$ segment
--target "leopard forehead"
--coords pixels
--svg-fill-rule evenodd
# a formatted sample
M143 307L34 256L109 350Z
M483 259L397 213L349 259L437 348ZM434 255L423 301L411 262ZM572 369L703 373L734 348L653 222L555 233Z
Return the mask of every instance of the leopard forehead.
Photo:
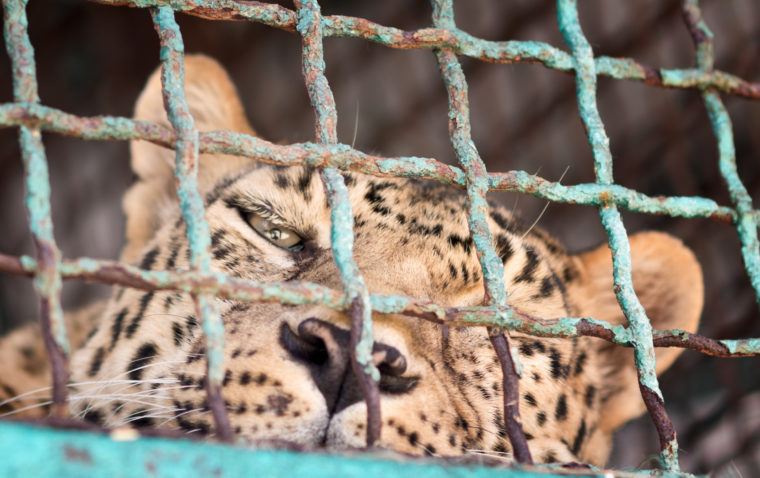
M481 269L467 220L465 195L455 190L428 183L396 179L379 179L358 175L345 175L354 221L354 257L374 292L395 293L433 300L444 305L481 305L483 297ZM251 239L250 226L235 218L235 209L254 211L272 218L279 225L293 231L304 239L310 252L319 251L323 257L330 250L330 210L321 180L313 169L263 167L224 181L207 196L215 255L220 256L221 243L240 243L261 252L262 261L272 260L285 261L293 266L290 274L303 274L304 265L317 254L302 254L300 268L290 261L293 255L264 243L265 251ZM570 312L563 284L579 275L576 266L554 240L537 228L529 228L507 211L493 206L488 217L489 228L493 232L496 252L504 264L506 287L512 297L510 303L528 313L540 311L540 316L557 316ZM224 264L234 269L234 260ZM233 233L233 238L224 238L228 232ZM338 285L336 273L332 282Z
M320 307L245 303L219 299L226 330L224 397L236 434L252 439L279 438L310 444L362 446L365 430L365 406L347 364L347 320L342 314ZM442 327L411 318L375 314L375 355L380 366L383 420L382 444L405 453L453 455L479 450L509 458L510 448L505 432L501 399L501 372L486 333L479 329L459 328L442 332ZM133 424L176 427L191 433L213 433L213 424L205 397L204 342L190 297L181 293L119 290L110 301L104 321L75 359L78 382L97 381L97 387L81 387L78 407L85 417L111 425ZM354 216L355 238L354 257L371 292L425 298L445 306L480 305L483 299L482 273L467 222L465 196L448 188L396 179L381 179L346 174L345 179ZM228 274L258 281L302 280L341 289L330 248L330 208L318 173L314 169L260 167L227 176L206 194L207 219L211 228L213 267ZM524 427L540 461L577 461L597 432L595 407L600 399L598 374L586 372L596 366L596 355L579 340L535 339L518 335L513 338L522 363L524 391L521 398ZM488 219L497 253L503 262L510 305L521 311L548 317L572 314L573 306L565 285L580 273L560 246L539 229L530 229L504 209L492 208ZM177 210L171 212L142 254L138 265L145 269L174 269L188 266L189 246ZM305 249L296 253L278 247L251 229L244 219L247 210L262 214L303 238Z

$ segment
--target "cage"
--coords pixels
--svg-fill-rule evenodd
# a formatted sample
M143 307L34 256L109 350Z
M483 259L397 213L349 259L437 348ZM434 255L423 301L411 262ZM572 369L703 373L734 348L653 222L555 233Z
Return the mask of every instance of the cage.
M263 136L294 142L312 141L312 103L321 121L317 142L353 144L322 147L336 159L318 165L375 174L402 173L465 187L476 201L488 191L509 191L496 199L519 207L576 250L609 236L620 260L625 261L625 232L614 210L620 208L628 228L655 227L674 231L692 245L708 271L708 295L702 334L717 338L757 337L756 294L758 287L757 213L752 204L758 185L755 157L757 109L758 86L743 79L757 76L757 56L743 44L757 42L757 7L750 2L701 2L706 24L696 2L628 2L616 9L603 2L543 2L484 3L418 5L324 2L321 21L318 7L309 3L297 8L245 2L133 2L152 11L170 62L177 62L185 49L214 54L241 79L248 110ZM39 172L45 162L36 131L62 133L84 139L149 138L159 143L192 152L195 133L183 121L181 88L168 95L176 100L176 132L142 129L126 120L92 120L85 117L105 113L126 117L143 79L159 60L153 27L145 10L93 4L31 3L27 33L23 2L6 1L6 43L16 84L13 97L7 81L0 123L27 129L21 147L29 172L30 212L33 240L21 226L21 174L13 131L4 131L4 200L3 270L20 275L36 274L49 309L55 337L60 338L59 277L156 283L157 278L134 269L116 280L102 272L113 263L61 259L49 228L47 182ZM679 433L684 469L695 472L737 469L750 477L757 471L758 423L751 406L758 401L756 358L725 361L694 354L685 357L662 386L679 406L670 411ZM124 143L87 144L47 134L58 242L67 257L116 255L121 234L119 223L104 229L97 220L119 214L118 198L127 183ZM631 467L658 450L650 422L636 422L624 431L612 465ZM9 328L35 313L29 285L8 274L2 278L2 326ZM757 355L756 339L716 340L656 332L653 340L724 355ZM489 250L484 246L484 269L495 308L479 312L505 326L498 274L487 272ZM371 306L348 257L343 258L347 289L364 303L364 320ZM662 460L668 470L678 468L671 428L660 422ZM311 100L300 80L300 40L315 57L304 65L315 74ZM9 425L3 443L23 444L47 435ZM93 293L87 286L66 286L63 302L74 306ZM623 301L637 338L647 339L648 325ZM18 256L34 253L33 239L53 254L53 260ZM271 160L278 163L278 152L314 162L295 147L275 149ZM56 189L57 184L86 181L94 186L90 191ZM199 223L197 266L203 273L204 226ZM449 98L430 50L436 50L441 64L457 65L444 71ZM114 53L115 42L136 41L134 50ZM450 140L446 132L448 108L458 124ZM605 139L605 126L615 155L615 184L611 178L612 157ZM27 34L35 46L39 73L35 74ZM472 131L468 118L464 75L469 83ZM594 208L579 208L576 203L604 208L603 229ZM72 462L91 466L75 448ZM319 64L323 38L327 78ZM332 130L329 119L338 112L341 122ZM81 232L61 235L61 224ZM571 224L561 218L582 209ZM440 157L440 164L410 157ZM95 237L95 254L83 237ZM36 76L40 82L40 105L35 92ZM584 124L577 122L576 96ZM469 148L471 139L480 151L475 156ZM189 279L178 275L170 287ZM221 377L211 364L212 381ZM720 69L713 69L713 50ZM651 365L641 362L643 375Z

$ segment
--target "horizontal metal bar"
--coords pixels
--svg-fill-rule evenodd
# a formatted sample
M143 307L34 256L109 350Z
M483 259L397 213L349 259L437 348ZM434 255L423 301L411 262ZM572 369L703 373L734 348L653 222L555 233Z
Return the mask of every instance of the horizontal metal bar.
M219 297L252 302L274 302L293 305L319 304L344 312L349 306L342 293L317 284L301 281L260 283L214 273L208 275L198 274L192 271L145 271L136 267L112 261L82 258L75 260L64 260L60 268L63 280L75 279L147 290L157 290L211 293ZM452 326L491 326L542 337L572 337L591 336L624 346L632 346L630 333L622 326L591 318L564 318L548 319L529 316L504 306L444 307L424 299L378 294L372 294L370 298L373 310L377 313L406 315ZM760 356L760 338L729 339L718 340L679 330L654 331L654 346L686 348L709 355L723 357ZM0 253L0 271L22 276L33 277L37 267L36 260L28 256L14 257Z
M593 468L585 470L576 467L563 472L562 467L554 465L529 467L500 464L489 458L431 459L413 458L384 451L378 452L335 454L313 451L270 450L220 445L189 440L141 437L135 430L117 429L107 433L99 433L45 428L22 423L0 422L0 476L14 477L28 476L58 478L102 477L141 478L146 476L188 478L263 476L270 478L287 478L295 476L306 476L316 478L385 478L389 477L410 478L524 478L562 476L585 477L607 477L613 474ZM652 476L647 470L638 472L615 472L614 476L624 478ZM659 472L657 476L668 478L682 477L687 475Z
M549 68L570 73L574 73L574 63L571 55L547 43L531 41L488 41L477 38L454 27L445 29L433 28L406 31L397 28L380 25L362 18L335 15L323 17L323 36L328 37L344 37L359 38L397 49L424 49L449 48L456 54L495 63L539 63ZM760 99L760 83L752 83L723 71L705 71L698 69L657 69L627 58L614 58L602 56L594 59L597 74L617 79L640 81L659 87L701 89L710 88L750 99ZM242 20L251 21L297 33L295 11L278 5L255 2L240 2L232 0L215 0L211 6L200 4L193 0L172 0L171 9L211 20ZM162 0L92 0L101 4L147 7L167 4Z
M415 179L430 179L462 189L466 187L465 173L458 167L445 164L431 158L413 157L383 157L364 153L342 144L328 145L312 143L300 143L281 145L248 135L229 131L200 132L199 145L201 153L245 156L265 163L285 166L304 165L319 167L335 167L344 171L353 171L381 177L403 177ZM592 183L572 185L564 185L519 170L505 172L489 173L489 192L521 192L554 202L595 206L610 204L638 213L657 214L688 218L703 217L731 224L736 218L735 211L710 199L699 197L657 196L653 197L616 184L602 185ZM172 130L157 124L120 117L78 117L53 108L31 103L0 103L0 128L25 125L43 130L88 140L123 140L142 139L171 149L177 137ZM749 211L750 217L760 218L760 210Z

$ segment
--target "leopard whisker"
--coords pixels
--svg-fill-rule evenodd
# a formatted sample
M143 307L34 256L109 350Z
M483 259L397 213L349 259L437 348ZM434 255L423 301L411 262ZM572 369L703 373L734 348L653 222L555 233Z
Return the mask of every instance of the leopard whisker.
M9 398L3 401L0 401L0 407L28 397L33 398L48 398L49 396L36 397L35 395L41 392L49 391L53 388L49 386L40 388L17 395Z
M15 414L36 408L50 405L54 402L51 400L34 404L14 410L0 414L0 418L11 416Z
M159 361L161 362L149 363L126 371L109 379L100 380L93 383L94 384L100 384L101 386L95 391L96 393L105 387L112 384L118 383L131 384L129 386L140 383L145 382L144 379L137 380L131 379L120 379L120 377L127 376L135 371L144 370L150 367L169 364L176 364L183 363L183 361ZM156 354L150 358L158 356Z
M160 423L159 426L162 426L174 419L184 416L184 415L196 412L200 412L203 410L200 408L193 408L195 409L185 410L182 413L176 414L171 417L170 417L163 422ZM178 411L183 409L177 409L177 411Z
M493 458L505 461L511 461L513 454L506 452L501 452L485 450L473 449L465 449L466 452L471 454Z
M147 413L141 413L140 415L126 418L123 423L126 424L134 422L139 420L148 418L153 419L168 419L165 421L170 421L175 415L169 415L180 409L173 408L171 409L155 412L148 410L140 410Z
M534 221L526 231L520 238L520 240L524 239L535 227L543 216L550 205L550 201L547 201L543 208L536 219ZM562 183L561 182L570 168L568 164L556 184Z
M357 99L356 105L355 118L353 136L351 144L351 148L353 149L355 145L357 137L359 120L359 107L360 103Z

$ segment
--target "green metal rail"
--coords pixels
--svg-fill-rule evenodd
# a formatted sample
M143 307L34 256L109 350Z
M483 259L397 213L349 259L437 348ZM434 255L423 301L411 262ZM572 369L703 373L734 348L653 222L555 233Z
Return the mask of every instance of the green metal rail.
M760 215L737 173L731 122L719 94L724 93L760 100L760 86L713 68L712 34L703 21L697 0L682 0L683 17L696 47L696 69L657 69L626 58L595 57L579 23L576 0L557 0L558 25L570 52L537 41L484 41L456 28L451 0L433 0L432 28L405 31L346 16L322 16L316 0L295 0L296 10L270 4L224 0L95 0L105 4L141 7L149 10L160 40L163 92L171 127L114 117L79 117L39 104L33 49L27 33L26 0L3 0L5 44L13 66L14 101L0 105L0 127L18 127L26 181L27 205L37 258L0 255L0 271L33 277L41 302L41 324L52 365L54 414L65 417L68 346L60 301L62 279L86 279L150 290L181 290L193 294L207 339L207 392L220 441L233 440L220 391L223 374L224 331L213 297L298 304L321 304L347 313L351 320L352 353L368 409L367 446L379 438L381 422L376 370L371 360L372 312L403 314L455 326L486 326L504 371L505 392L517 393L516 357L510 356L509 330L545 337L595 336L633 349L643 398L660 436L662 475L679 476L678 446L656 378L653 346L677 346L725 357L760 355L760 338L720 341L681 331L654 331L632 287L629 243L619 209L681 217L705 217L734 224L741 242L745 267L760 304ZM64 260L54 240L46 159L41 140L42 130L92 140L146 140L175 150L178 191L190 241L191 269L186 271L145 271L125 264L88 258ZM345 293L340 293L309 282L257 283L211 272L208 232L196 178L199 153L220 153L247 156L272 164L318 166L326 186L331 210L333 251ZM353 258L353 217L341 171L356 171L373 175L431 179L467 190L468 221L485 278L485 307L447 308L410 297L370 295ZM43 476L145 476L230 476L265 469L270 475L295 474L357 476L438 476L533 476L561 471L551 467L474 468L453 464L377 460L375 456L333 456L283 451L257 451L179 440L141 438L125 443L113 435L57 430L0 422L0 475L25 474L34 468ZM316 116L316 143L279 145L231 131L197 132L184 97L184 46L174 13L181 12L213 20L247 20L297 33L302 37L303 75ZM615 292L630 327L615 326L590 318L537 319L519 314L508 307L501 262L495 253L486 221L488 207L484 197L488 191L518 191L552 201L596 206L613 252ZM337 115L332 92L324 74L323 43L324 37L356 37L398 49L429 49L435 54L448 95L450 138L460 167L445 165L431 158L371 156L336 142ZM579 111L592 147L596 183L564 186L521 171L488 173L470 134L468 89L458 56L496 63L534 63L575 75ZM720 170L732 199L729 207L701 197L651 197L615 184L609 142L596 105L597 76L642 81L657 87L698 89L701 93L718 142ZM505 418L516 460L524 464L531 462L516 407L505 404ZM40 450L46 450L44 464L39 459ZM602 472L588 469L588 477Z
M252 450L233 446L185 440L172 440L142 437L116 431L109 435L86 432L43 428L7 423L1 429L3 461L0 465L0 474L4 477L97 478L143 478L147 476L187 478L216 478L262 476L273 478L290 478L295 476L357 478L411 477L416 478L536 478L549 476L599 477L608 478L614 475L596 470L562 470L549 467L515 466L481 466L476 459L470 465L461 460L414 459L381 451L359 453L355 451L337 455L324 453L283 450ZM652 476L645 472L616 472L615 476L622 478ZM667 478L684 475L664 472L660 476Z

